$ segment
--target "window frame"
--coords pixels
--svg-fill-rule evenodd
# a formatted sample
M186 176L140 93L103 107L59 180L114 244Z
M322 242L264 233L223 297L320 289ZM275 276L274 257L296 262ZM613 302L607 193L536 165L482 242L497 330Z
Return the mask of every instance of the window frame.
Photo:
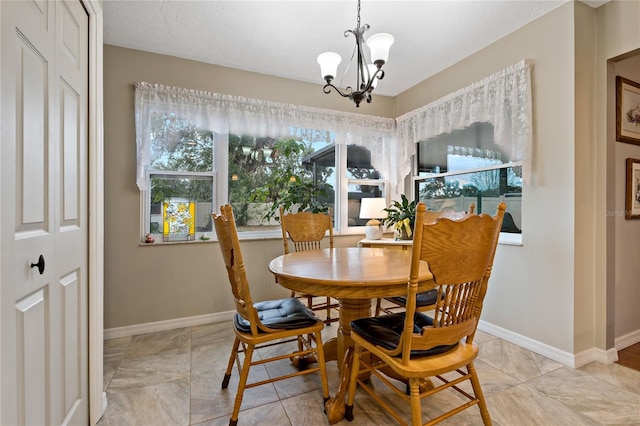
M365 225L353 226L348 226L348 188L350 184L381 186L385 198L389 203L389 179L351 179L346 177L347 165L347 144L336 144L335 154L336 174L334 208L334 235L357 235L364 234ZM228 203L229 199L228 188L229 172L229 134L212 132L213 136L213 170L209 172L191 172L149 169L146 172L146 181L150 183L151 175L157 174L186 176L190 175L199 176L211 176L213 180L213 200L214 212L218 213L218 206ZM150 224L151 196L151 188L140 191L140 204L142 213L140 217L140 244L144 246L145 235L149 232ZM277 229L260 231L246 231L239 233L239 240L256 240L281 238L281 231ZM196 237L194 241L162 241L162 234L153 234L157 244L164 245L200 242L218 241L213 229L207 241L201 241L202 232L196 232Z
M217 191L216 184L218 180L216 171L202 172L189 172L169 170L148 169L146 173L146 180L151 183L152 175L181 176L203 176L212 178L212 205L216 205L216 193ZM141 213L141 242L145 241L145 236L150 233L151 217L151 187L149 190L140 190ZM168 244L203 241L199 239L204 235L211 238L210 234L214 232L213 229L208 232L200 232L196 231L195 236L195 240L189 241L162 241L163 234L151 234L154 238L156 242L163 244Z
M438 173L431 173L427 175L418 176L418 157L416 154L413 159L413 167L411 179L411 191L412 199L416 200L417 196L416 189L419 183L428 179L443 177L447 177L472 173L516 167L521 167L525 164L523 160L513 161L506 163L501 163L490 166L469 169L457 170L452 172ZM499 238L498 243L504 245L522 246L524 230L521 234L501 232ZM522 199L524 199L525 185L523 181L522 188ZM416 145L416 149L417 151L419 141Z

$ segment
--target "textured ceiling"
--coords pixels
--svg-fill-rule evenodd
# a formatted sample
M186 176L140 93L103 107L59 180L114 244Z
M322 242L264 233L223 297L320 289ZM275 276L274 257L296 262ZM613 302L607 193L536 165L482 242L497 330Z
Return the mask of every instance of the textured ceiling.
M343 58L335 83L340 83L342 74L354 50L354 37L343 37L344 30L356 28L356 1L226 1L104 0L104 42L108 44L175 56L245 70L321 84L322 80L316 58L318 54L328 50L338 52ZM364 38L379 32L391 33L395 38L385 70L386 76L378 85L374 93L394 96L560 6L568 0L539 1L495 0L454 1L450 0L428 1L388 1L362 0L361 22L372 26ZM348 74L342 86L354 83ZM597 8L602 1L586 2Z

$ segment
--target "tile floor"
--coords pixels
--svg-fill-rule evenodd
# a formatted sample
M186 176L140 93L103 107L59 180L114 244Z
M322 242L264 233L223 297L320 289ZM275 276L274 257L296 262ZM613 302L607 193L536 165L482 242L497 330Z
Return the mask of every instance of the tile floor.
M104 341L104 373L108 407L98 425L227 425L233 405L238 375L235 370L228 390L221 390L221 384L233 339L231 323L218 323ZM476 365L494 425L640 425L640 372L615 364L607 365L595 362L578 369L573 369L485 333L477 332L480 352ZM320 381L317 375L308 375L246 390L239 418L239 425L287 425L302 426L329 425L323 412ZM341 421L337 425L393 425L395 421L376 406L361 390L356 397L353 422ZM473 407L441 423L447 425L482 425L478 409ZM440 412L455 395L442 393L423 403L423 417ZM339 384L336 362L328 362L330 393L334 392ZM280 365L257 368L251 373L255 377L291 367L287 360ZM336 323L324 328L325 339L334 336L338 327Z

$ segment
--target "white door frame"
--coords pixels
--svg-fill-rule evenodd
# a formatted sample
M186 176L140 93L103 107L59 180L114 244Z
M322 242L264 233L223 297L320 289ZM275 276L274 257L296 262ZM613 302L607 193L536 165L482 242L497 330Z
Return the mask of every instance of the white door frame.
M90 424L95 425L102 416L107 406L106 394L103 390L103 294L104 272L104 156L103 127L103 12L100 0L81 0L89 15L89 124L88 128L89 150L88 168L89 178L89 227L88 248L89 324L89 410Z

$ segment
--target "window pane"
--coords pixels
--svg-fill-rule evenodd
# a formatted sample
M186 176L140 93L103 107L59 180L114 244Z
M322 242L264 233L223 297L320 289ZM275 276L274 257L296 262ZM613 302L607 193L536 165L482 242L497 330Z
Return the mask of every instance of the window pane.
M471 203L475 203L476 213L487 213L493 215L499 203L503 200L507 205L507 209L503 223L502 232L521 233L522 175L522 166L517 166L472 173L460 174L451 176L427 178L416 183L416 191L420 201L424 201L428 209L438 211L447 209L468 211Z
M318 188L323 188L322 192L318 194L318 202L326 206L331 207L334 211L334 219L337 212L335 211L336 167L336 161L335 144L329 139L324 141L317 141L311 144L312 151L302 159L302 166L304 170L304 175L312 181Z
M151 133L150 137L151 147L151 168L155 170L162 170L202 172L213 171L213 136L212 132L200 129L195 122L182 119L171 113L162 113L154 112L151 116Z
M348 186L348 226L364 226L369 220L369 218L364 219L360 219L359 214L360 214L361 198L385 198L384 185L360 184L351 182Z
M348 179L380 179L380 176L378 172L371 164L371 153L367 148L355 145L347 145L347 171L346 175Z
M385 197L384 184L372 184L366 181L376 180L380 179L380 173L371 165L371 153L367 148L355 145L349 145L347 148L347 171L346 175L349 180L347 199L348 211L348 222L347 226L364 226L369 219L360 219L359 215L361 202L361 198L380 197ZM357 180L363 180L363 182L357 182Z
M262 230L279 227L278 223L272 220L263 223L263 218L267 212L266 203L251 202L250 197L251 191L260 186L272 176L275 165L273 150L275 142L274 138L257 138L230 134L228 151L229 159L229 180L228 184L229 192L229 201L233 208L237 226L239 231Z
M494 143L493 126L489 123L475 123L468 127L438 136L418 143L418 176L427 176L434 173L444 173L508 163L510 160L509 155Z
M308 161L316 151L320 151L327 146L327 142L312 142L294 139L255 138L246 136L229 135L229 200L233 207L239 231L258 231L279 229L279 224L276 219L278 215L277 207L279 203L322 203L328 206L333 206L333 187L326 183L333 177L335 167L323 166L314 167L313 162Z
M168 175L152 174L151 179L150 234L162 234L164 225L165 202L175 202L194 203L195 222L194 224L196 233L212 232L211 213L213 209L213 177L209 176Z

